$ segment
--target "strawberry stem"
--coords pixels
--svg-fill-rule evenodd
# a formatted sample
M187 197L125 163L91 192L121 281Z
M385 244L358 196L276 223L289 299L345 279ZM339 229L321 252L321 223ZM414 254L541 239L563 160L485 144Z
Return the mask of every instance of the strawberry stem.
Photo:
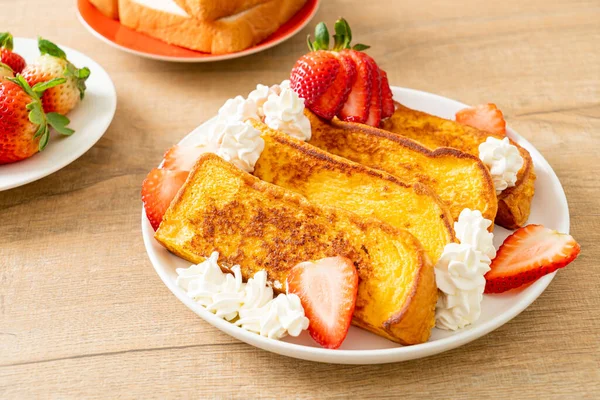
M361 51L368 49L370 46L362 44L357 44L352 47L351 45L352 37L352 32L348 23L344 18L340 18L335 22L334 27L335 33L333 36L334 40L333 51L340 51L346 49L351 49ZM324 22L320 22L315 28L315 42L311 41L310 35L308 35L307 40L308 47L310 51L329 50L330 38L329 32Z
M0 35L0 48L3 48L12 51L13 49L13 36L8 32L1 32Z

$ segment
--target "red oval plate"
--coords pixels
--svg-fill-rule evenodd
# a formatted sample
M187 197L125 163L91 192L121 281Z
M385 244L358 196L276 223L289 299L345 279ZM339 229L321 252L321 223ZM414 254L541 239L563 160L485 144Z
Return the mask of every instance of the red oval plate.
M78 17L82 24L96 37L112 46L129 53L153 59L180 62L207 62L231 59L240 57L259 52L272 47L288 39L305 27L317 12L320 0L308 0L301 10L300 10L274 33L262 42L257 45L242 51L234 53L216 55L208 53L199 52L166 43L123 26L117 21L109 18L100 13L88 0L78 0Z

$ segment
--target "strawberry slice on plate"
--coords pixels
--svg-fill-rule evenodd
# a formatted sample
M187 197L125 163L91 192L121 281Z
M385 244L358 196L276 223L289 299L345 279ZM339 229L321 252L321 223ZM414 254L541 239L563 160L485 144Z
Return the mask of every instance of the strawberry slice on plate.
M312 338L323 347L333 349L339 348L346 336L354 313L358 287L358 274L352 262L346 258L338 256L326 258L313 262L309 261L297 264L291 271L287 279L288 291L299 296L306 315L310 322L308 330Z
M193 146L174 145L165 153L163 162L161 167L167 169L185 171L191 171L197 160L204 151L201 147Z
M498 109L496 105L492 103L478 105L477 106L463 109L457 112L455 117L457 122L485 131L501 135L506 135L506 123L502 111Z
M518 230L508 237L500 247L495 258L492 262L490 271L485 275L486 281L485 293L501 293L521 286L534 281L543 276L564 267L574 260L580 254L580 247L573 237L541 226L532 224Z
M343 58L355 64L356 76L353 82L349 96L338 114L339 119L350 122L365 123L369 115L369 111L372 88L372 71L361 55L363 53L353 50L344 50L338 54Z
M147 216L154 230L158 229L164 215L178 191L187 179L188 171L184 171L154 168L147 176L142 185L142 199Z
M382 105L382 118L388 118L392 116L395 110L395 108L392 91L389 85L387 74L384 70L380 69L379 71L381 76L381 83Z

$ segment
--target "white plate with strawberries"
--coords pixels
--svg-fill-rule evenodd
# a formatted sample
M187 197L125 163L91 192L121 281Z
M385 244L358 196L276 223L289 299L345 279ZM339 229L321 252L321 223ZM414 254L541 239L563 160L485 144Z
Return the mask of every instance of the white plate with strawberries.
M0 106L0 133L0 191L18 187L45 177L70 164L92 147L103 135L112 121L116 108L116 91L109 76L100 65L82 53L63 46L57 46L48 41L23 38L8 40L0 34L0 47L4 46L0 70ZM22 65L23 59L27 65Z
M348 364L373 364L395 362L425 357L456 348L483 336L506 323L523 311L542 294L556 274L545 275L528 286L500 294L486 294L483 299L481 317L474 324L456 331L447 331L434 328L430 340L426 343L410 346L402 346L351 325L345 340L338 350L323 349L305 332L296 338L287 337L282 340L269 339L247 331L216 316L190 298L185 291L176 285L176 269L189 267L190 263L170 253L153 238L154 231L144 212L142 212L142 229L145 246L153 266L165 284L181 302L206 321L226 333L253 346L279 354L302 359L322 362ZM569 233L569 211L564 191L554 171L540 153L528 142L508 127L507 134L520 145L526 148L532 156L537 176L529 224L538 224L565 233ZM394 99L408 107L446 118L453 119L456 112L466 107L460 102L430 93L392 86ZM496 225L494 232L494 244L497 249L511 232ZM193 143L197 140L193 133L181 140L180 145ZM542 237L546 234L540 231Z

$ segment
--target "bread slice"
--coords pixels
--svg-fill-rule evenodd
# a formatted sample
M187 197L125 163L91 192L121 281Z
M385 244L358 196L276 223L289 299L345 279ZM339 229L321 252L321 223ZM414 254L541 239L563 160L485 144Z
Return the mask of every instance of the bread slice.
M213 21L225 17L234 15L242 12L259 4L265 3L269 0L194 0L176 0L174 1L190 15L200 20L209 21Z
M428 254L433 264L437 262L446 244L456 241L449 209L431 189L419 183L405 184L397 178L383 171L375 170L326 152L316 147L269 128L264 123L253 120L248 121L261 132L266 145L255 166L254 175L263 180L294 191L304 196L311 202L328 206L339 207L365 217L375 217L395 227L407 230L419 240Z
M425 147L434 150L440 147L451 147L473 155L479 158L479 145L491 136L502 140L502 135L494 134L476 129L462 124L408 108L397 103L397 108L394 114L382 123L382 128L419 142ZM525 163L518 174L515 186L504 190L498 197L498 211L495 222L499 225L509 229L516 229L525 225L529 216L531 204L534 194L534 185L536 177L531 156L528 151L511 140L511 144L516 145Z
M237 14L213 21L203 21L191 16L173 0L119 0L119 8L120 20L123 25L171 44L199 51L216 54L221 54L241 51L261 42L274 32L301 8L306 0L271 0L255 6Z
M291 268L300 262L340 255L352 260L359 273L359 287L353 323L389 339L404 344L415 344L427 341L434 323L434 314L437 292L432 264L418 241L408 232L391 226L373 218L363 218L342 209L320 206L309 202L301 195L263 181L235 167L213 154L204 154L198 160L184 185L170 205L154 237L173 253L193 263L200 262L214 251L219 252L222 265L227 268L239 263L244 280L252 277L257 271L265 270L276 291L283 293L287 276Z
M309 143L326 151L351 160L372 168L383 170L410 184L418 182L430 187L449 207L452 218L456 220L463 209L479 210L486 219L494 220L497 210L497 200L492 179L488 170L479 158L452 148L442 148L432 151L414 141L393 133L361 124L344 122L336 119L329 122L323 120L308 110L304 111L311 121L312 136Z
M96 7L102 14L112 19L119 20L118 4L119 0L90 0L90 3Z

